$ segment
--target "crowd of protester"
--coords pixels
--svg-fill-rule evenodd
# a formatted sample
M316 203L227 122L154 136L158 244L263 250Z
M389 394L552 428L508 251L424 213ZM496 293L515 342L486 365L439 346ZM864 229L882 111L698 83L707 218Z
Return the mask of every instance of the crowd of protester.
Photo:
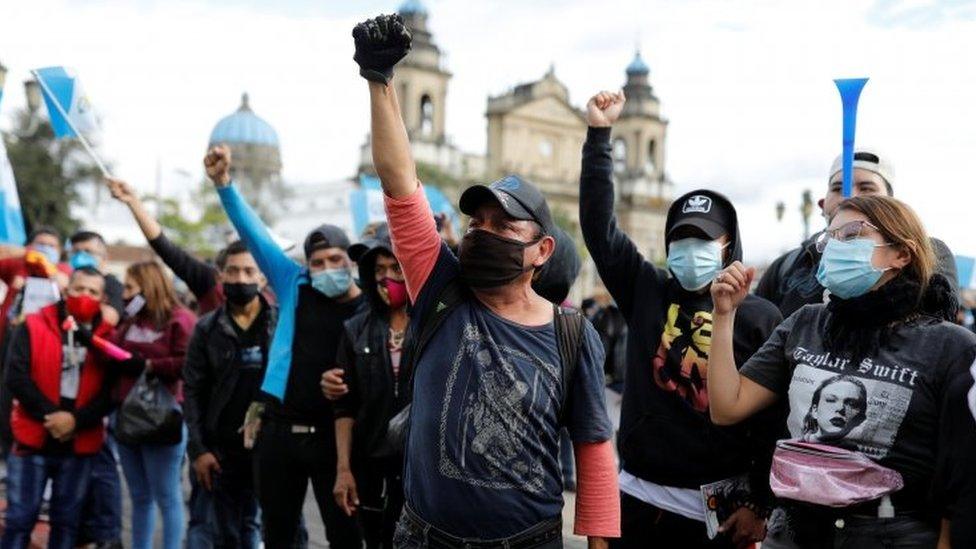
M100 234L83 230L65 239L53 228L37 227L22 250L4 250L0 276L7 289L0 312L0 433L6 469L2 548L27 547L42 509L50 526L49 547L150 548L158 538L164 547L305 547L309 539L302 512L310 482L330 548L562 547L563 490L576 491L573 530L593 547L976 547L976 431L973 381L976 335L956 324L961 307L952 254L905 202L892 198L896 182L891 161L873 150L856 151L851 198L842 197L840 159L830 170L821 207L827 227L757 275L742 263L745 245L734 203L716 190L697 189L674 200L665 223L666 266L649 262L616 221L611 133L627 99L621 93L599 92L588 102L579 191L581 234L606 291L574 307L566 301L582 264L572 238L557 227L543 193L517 174L464 190L457 207L471 219L458 243L432 214L416 170L392 80L394 66L409 50L411 37L397 16L380 16L355 27L356 60L369 88L372 158L384 192L387 218L353 239L337 226L324 224L307 233L300 262L284 252L232 181L230 149L217 145L206 154L204 168L238 236L208 263L173 243L126 182L107 180L112 196L127 206L157 259L128 264L121 281L107 272L108 247ZM123 540L122 476L128 489L131 539ZM192 306L174 290L174 276L192 293ZM191 488L188 505L182 493L185 473Z

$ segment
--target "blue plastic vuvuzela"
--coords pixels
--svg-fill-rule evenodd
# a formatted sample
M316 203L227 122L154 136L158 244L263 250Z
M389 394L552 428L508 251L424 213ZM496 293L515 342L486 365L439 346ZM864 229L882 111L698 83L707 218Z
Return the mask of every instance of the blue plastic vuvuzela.
M842 150L843 184L842 189L844 198L852 196L852 178L857 109L859 97L864 86L869 78L858 78L856 79L834 79L841 96L843 111Z

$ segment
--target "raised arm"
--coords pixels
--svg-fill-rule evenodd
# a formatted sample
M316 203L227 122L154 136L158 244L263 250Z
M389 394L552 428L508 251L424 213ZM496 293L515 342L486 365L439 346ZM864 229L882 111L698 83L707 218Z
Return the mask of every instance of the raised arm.
M625 316L630 317L635 281L644 263L644 259L635 244L618 226L614 210L613 162L611 155L611 128L621 112L626 100L622 91L617 93L601 92L590 99L587 105L587 119L589 127L583 149L580 182L580 225L586 246L596 265L602 280Z
M185 282L198 301L203 299L214 287L217 282L215 270L211 266L195 257L168 239L157 220L147 211L144 204L132 188L122 180L108 178L107 183L114 198L125 204L129 209L149 244L165 264L173 271L176 276Z
M394 86L390 85L394 65L409 52L411 38L399 15L389 15L371 19L357 25L353 30L356 52L354 58L360 66L360 74L369 81L372 157L386 197L386 209L395 252L403 270L411 299L415 301L433 269L441 249L441 243L433 216L419 183L407 133L401 114Z
M709 357L709 407L712 421L719 425L729 425L738 423L774 403L777 398L777 394L739 373L735 362L733 342L734 320L737 309L748 293L755 275L755 268L746 268L737 261L721 272L711 286L711 293L713 302L711 347Z
M267 228L253 209L249 206L233 184L230 176L231 152L227 146L219 145L210 149L204 160L207 175L216 186L220 199L229 219L250 251L276 293L280 295L287 291L294 272L301 268L295 261L291 260L272 238Z

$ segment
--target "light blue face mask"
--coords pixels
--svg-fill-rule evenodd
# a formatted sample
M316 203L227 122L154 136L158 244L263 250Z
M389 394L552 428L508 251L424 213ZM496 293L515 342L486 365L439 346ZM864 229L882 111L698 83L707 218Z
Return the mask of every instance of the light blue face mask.
M83 250L79 250L72 255L69 262L72 269L76 270L84 268L98 269L98 259L93 255Z
M60 253L57 248L49 245L41 244L36 244L31 246L34 250L41 253L47 258L49 262L53 264L57 264L60 258Z
M670 243L667 260L667 266L683 288L688 291L699 291L708 285L715 277L723 266L723 250L727 245L723 245L716 241L712 241L695 238L684 238Z
M310 275L311 283L312 287L326 296L330 298L335 298L346 293L352 283L351 271L347 268L341 268L339 269L328 269Z
M843 242L833 238L828 241L821 258L816 277L819 283L831 293L842 299L851 299L865 294L876 284L887 268L879 269L873 266L872 259L875 248L887 246L889 244L876 244L873 240L865 238L857 238Z

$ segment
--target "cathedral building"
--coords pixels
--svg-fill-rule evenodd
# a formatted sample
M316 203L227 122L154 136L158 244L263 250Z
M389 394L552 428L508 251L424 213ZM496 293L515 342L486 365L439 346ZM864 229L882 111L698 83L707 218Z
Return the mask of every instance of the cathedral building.
M556 222L572 234L586 257L578 227L579 182L581 150L587 131L585 112L572 103L567 86L558 79L552 66L538 81L519 84L506 93L487 99L487 150L483 156L461 152L451 142L446 131L445 106L451 73L444 68L440 51L428 27L429 13L419 0L408 0L398 10L413 35L413 49L397 67L395 84L417 164L431 165L458 180L458 187L441 189L455 201L464 187L474 183L486 183L508 174L517 174L538 185L548 198ZM661 116L660 103L649 81L650 70L638 51L626 69L624 89L628 101L614 128L613 146L617 211L621 228L630 236L649 260L659 262L665 260L664 231L666 213L672 199L673 184L666 175L666 138L668 121ZM588 295L599 289L600 281L591 262L587 260L573 297ZM361 172L372 172L368 138L362 149Z

